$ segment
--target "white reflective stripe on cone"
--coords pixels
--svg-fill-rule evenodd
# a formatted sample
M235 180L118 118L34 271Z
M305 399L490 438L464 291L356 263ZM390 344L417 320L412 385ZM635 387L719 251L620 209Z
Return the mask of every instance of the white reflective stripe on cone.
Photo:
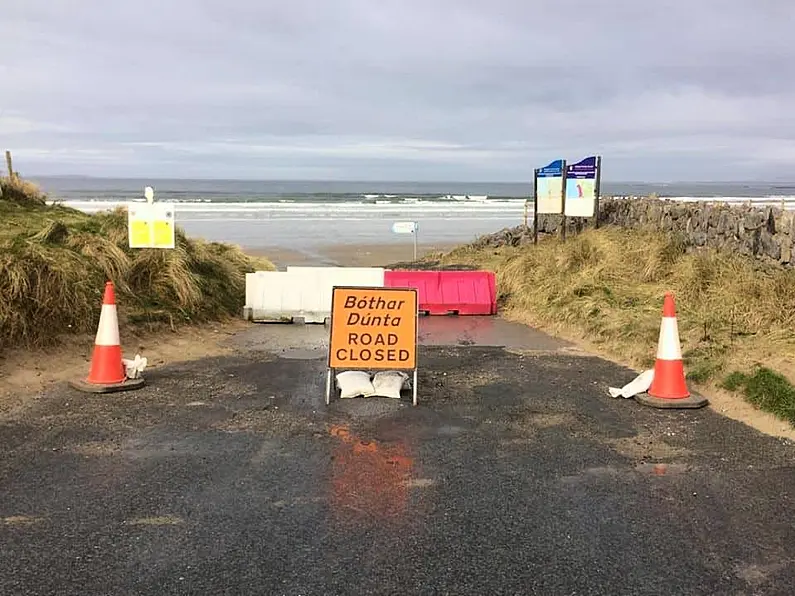
M95 341L95 345L108 346L115 346L120 345L120 339L118 325L116 305L102 305L100 319L97 333Z
M663 317L661 324L657 355L657 359L666 360L682 360L681 348L679 340L677 319L672 317Z

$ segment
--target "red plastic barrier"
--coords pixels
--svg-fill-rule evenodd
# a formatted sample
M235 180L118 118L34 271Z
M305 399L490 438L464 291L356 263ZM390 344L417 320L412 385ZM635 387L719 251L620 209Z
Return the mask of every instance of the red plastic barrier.
M386 270L384 280L385 287L412 287L418 289L419 311L434 315L445 315L453 313L460 315L493 315L497 313L496 284L494 273L486 271L418 271Z

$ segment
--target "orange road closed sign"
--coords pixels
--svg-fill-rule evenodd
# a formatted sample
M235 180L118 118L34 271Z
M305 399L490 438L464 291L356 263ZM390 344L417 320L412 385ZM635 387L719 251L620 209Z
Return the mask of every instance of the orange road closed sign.
M413 288L389 288L333 287L329 357L329 369L382 369L401 370L416 369L417 324L418 308L417 291Z

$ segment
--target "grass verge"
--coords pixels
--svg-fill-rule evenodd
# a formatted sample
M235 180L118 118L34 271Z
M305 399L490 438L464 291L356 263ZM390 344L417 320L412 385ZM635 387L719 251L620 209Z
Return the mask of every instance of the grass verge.
M730 391L740 391L749 402L764 410L774 413L778 417L789 422L795 428L795 386L787 380L787 378L766 367L757 367L752 374L737 372L732 373L723 381L722 387Z
M97 326L105 281L114 281L121 326L134 325L152 327L220 320L239 314L244 297L246 272L274 268L267 260L246 256L237 246L188 238L180 228L176 233L176 248L172 250L144 249L133 250L128 247L126 210L122 208L92 215L62 206L45 204L46 198L34 184L0 177L0 349L54 345L63 334L94 332Z
M795 271L763 263L752 258L710 250L687 252L681 239L658 232L647 232L609 227L587 231L564 242L557 238L543 238L537 246L494 247L463 246L437 258L440 265L471 265L496 271L501 309L506 316L576 340L584 340L602 352L635 367L653 367L659 333L663 296L666 291L674 292L682 349L689 381L697 385L720 382L732 371L757 377L753 371L760 364L780 374L779 388L795 379ZM754 392L753 404L779 415L786 410L769 405L780 400L764 393L773 389L773 383L750 384ZM778 388L776 394L791 395Z

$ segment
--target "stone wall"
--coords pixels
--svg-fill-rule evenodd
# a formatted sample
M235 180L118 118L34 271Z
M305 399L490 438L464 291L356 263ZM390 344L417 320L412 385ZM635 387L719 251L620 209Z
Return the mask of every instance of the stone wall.
M707 246L729 251L772 259L784 265L793 265L793 249L795 245L795 212L787 211L772 207L754 207L702 202L687 203L660 199L604 199L600 202L599 217L599 226L614 225L638 229L653 229L678 233L688 246L699 247ZM539 217L539 229L547 233L555 232L560 224L560 216ZM575 233L588 225L593 226L593 220L578 219L567 224L567 233Z
M678 233L689 247L710 247L773 260L785 266L795 267L795 212L773 207L754 207L702 202L682 202L659 199L621 199L605 198L600 201L599 226L613 225L637 229L652 229ZM481 240L483 244L498 246L507 244L518 245L532 242L532 230L521 226L512 230L504 230ZM559 233L561 217L554 215L541 215L539 219L539 234ZM593 219L569 218L566 230L567 234L571 235L594 225Z

